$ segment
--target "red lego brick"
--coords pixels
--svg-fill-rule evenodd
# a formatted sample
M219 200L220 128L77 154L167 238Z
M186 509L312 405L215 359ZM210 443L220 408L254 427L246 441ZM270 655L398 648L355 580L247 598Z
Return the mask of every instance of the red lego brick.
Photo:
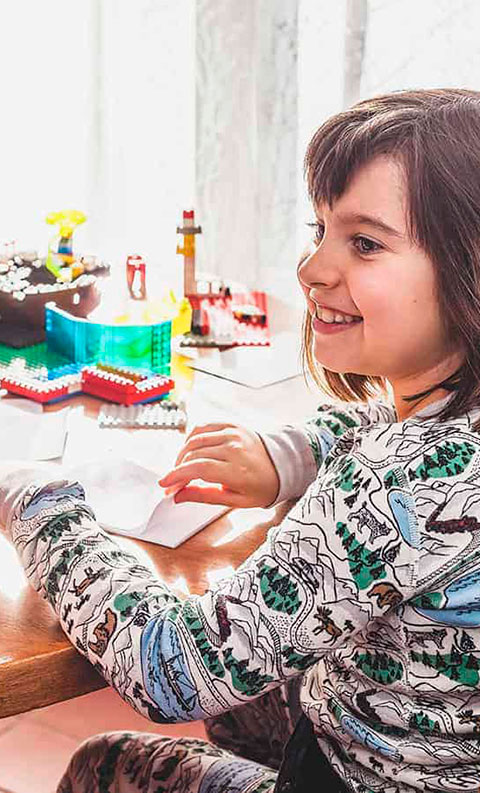
M107 370L93 366L84 368L82 372L82 391L112 402L128 405L155 400L167 394L174 387L174 381L170 378L163 375L143 376L139 379L138 374L129 373L128 370L114 370L112 366Z
M81 389L80 375L69 375L51 380L43 381L25 377L18 377L11 375L6 375L1 378L1 386L11 393L23 396L37 402L44 403L48 403L67 398L74 394L80 393Z

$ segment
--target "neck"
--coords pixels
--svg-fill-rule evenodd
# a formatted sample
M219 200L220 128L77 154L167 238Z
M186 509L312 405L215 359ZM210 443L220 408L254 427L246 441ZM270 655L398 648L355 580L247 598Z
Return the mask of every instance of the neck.
M457 371L461 364L463 359L457 355L454 355L447 360L427 371L415 376L398 380L389 380L392 389L397 415L401 422L431 404L436 402L453 393L445 388L437 388L432 393L414 401L406 401L403 397L426 391L437 383L442 382Z
M418 400L410 402L405 402L401 396L398 400L395 396L395 405L397 414L399 421L403 421L419 412L429 405L441 400L452 393L443 388L439 388L429 395Z

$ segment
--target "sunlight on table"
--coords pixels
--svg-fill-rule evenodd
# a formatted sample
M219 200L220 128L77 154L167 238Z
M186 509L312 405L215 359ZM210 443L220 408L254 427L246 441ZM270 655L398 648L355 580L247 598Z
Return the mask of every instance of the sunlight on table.
M28 580L18 558L17 554L14 548L7 540L5 536L0 535L0 591L2 595L13 601L18 600L20 596L28 586Z
M232 575L235 571L231 565L226 565L228 566L207 571L206 575L210 586L214 586L223 579L224 579Z
M258 517L258 523L263 523L269 521L273 516L275 512L275 507L268 510L257 508L252 508L247 510L243 510L233 511L229 514L228 519L231 525L231 529L222 537L215 542L212 547L218 547L233 541L238 537L256 528L257 524L256 518Z

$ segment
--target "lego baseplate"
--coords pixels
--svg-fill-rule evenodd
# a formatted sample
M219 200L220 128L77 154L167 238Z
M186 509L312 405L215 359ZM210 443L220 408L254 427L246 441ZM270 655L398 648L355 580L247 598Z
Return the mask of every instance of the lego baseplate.
M42 342L19 349L13 348L4 344L0 344L0 373L6 372L13 373L24 373L31 377L47 380L78 372L81 368L78 364L74 364L62 355L49 349L46 343Z
M7 369L0 372L0 386L11 393L29 398L40 403L49 403L65 399L76 394L85 393L113 402L125 405L152 402L164 397L173 389L174 381L167 376L135 371L125 368L117 368L101 364L91 367L76 367L77 371L73 371L71 364L68 371L52 378L50 370L40 371Z

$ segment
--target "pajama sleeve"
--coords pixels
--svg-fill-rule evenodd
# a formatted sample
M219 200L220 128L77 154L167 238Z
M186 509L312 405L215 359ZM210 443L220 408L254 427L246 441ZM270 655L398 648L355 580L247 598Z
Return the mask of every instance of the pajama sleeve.
M332 404L323 404L318 407L316 415L302 426L286 425L276 432L257 432L265 447L278 473L280 483L278 495L270 507L287 499L297 498L303 494L314 479L322 462L337 440L350 428L372 426L379 423L391 423L396 417L394 406L380 400L372 401L364 403L344 403L340 406Z
M420 523L406 470L411 461L408 454L394 464L397 441L393 426L376 429L350 428L336 443L305 494L279 526L271 530L264 544L230 576L202 595L179 600L159 578L99 527L78 483L60 482L23 486L18 481L4 500L9 506L5 521L33 586L51 603L68 637L127 702L154 721L167 722L193 720L211 716L245 702L312 666L328 651L342 647L369 623L409 598L415 590Z

